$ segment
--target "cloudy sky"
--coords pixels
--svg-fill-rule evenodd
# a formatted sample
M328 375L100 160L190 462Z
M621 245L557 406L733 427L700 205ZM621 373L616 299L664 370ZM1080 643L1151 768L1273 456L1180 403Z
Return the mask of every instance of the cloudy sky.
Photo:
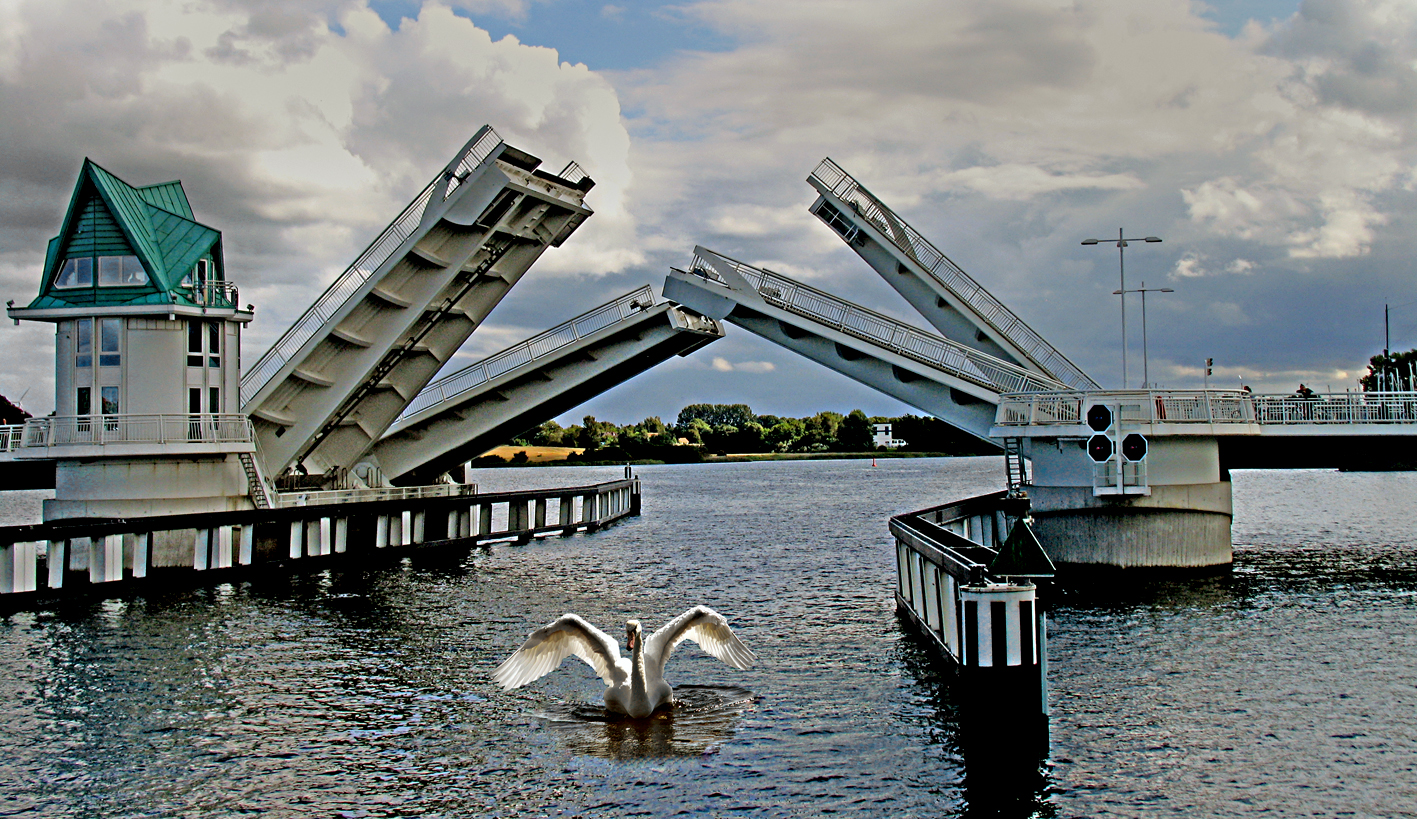
M599 182L587 201L597 212L562 248L548 252L453 362L459 366L646 282L659 289L668 266L686 264L696 243L791 275L924 327L892 290L805 210L814 197L804 178L824 155L835 159L1105 386L1121 385L1117 249L1079 245L1088 236L1159 235L1165 242L1129 248L1127 285L1174 288L1147 299L1151 381L1170 387L1200 386L1203 359L1215 358L1214 384L1289 392L1303 381L1321 390L1349 388L1383 342L1383 304L1391 304L1393 347L1417 347L1417 143L1417 5L1407 0L994 0L990 2L815 0L620 0L309 0L0 0L0 299L25 303L35 295L45 243L55 233L85 155L136 185L181 178L200 220L223 231L229 275L258 310L243 355L253 361L483 122L555 168L574 158ZM759 412L798 415L829 409L896 415L909 409L733 327L729 338L633 380L565 416L631 421L696 402L748 402ZM4 326L0 391L39 415L53 409L51 325ZM1139 302L1129 305L1132 386L1142 374Z

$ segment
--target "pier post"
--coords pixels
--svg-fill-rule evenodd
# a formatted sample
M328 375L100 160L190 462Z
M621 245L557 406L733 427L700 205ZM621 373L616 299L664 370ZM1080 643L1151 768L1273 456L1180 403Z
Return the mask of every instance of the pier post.
M250 565L253 559L254 543L254 524L248 523L241 526L240 544L238 556L238 561L240 565Z
M477 535L485 537L491 533L492 525L492 505L488 503L479 504L478 528Z
M533 523L533 528L540 529L546 527L547 509L547 499L543 497L536 499Z
M412 538L408 541L412 544L420 544L426 541L426 511L422 510L417 510L412 512Z
M348 546L348 528L349 518L342 517L335 520L334 525L334 552L338 554L342 554L346 553Z
M376 517L375 526L375 549L381 549L386 548L390 542L390 517L385 515L380 515Z
M133 561L132 570L134 578L145 578L149 567L152 536L151 532L138 532L135 537L133 551Z
M303 540L305 524L301 521L291 521L289 532L289 541L288 554L291 559L297 559L302 557L303 549Z
M413 535L413 516L411 510L403 510L397 519L399 526L399 535L396 541L398 545L406 546L411 544Z
M210 535L211 529L200 528L195 530L193 553L193 568L199 571L206 570L209 565Z
M217 527L215 541L215 555L214 568L230 568L233 563L232 557L233 537L233 526L228 525Z
M63 587L63 581L67 563L66 553L68 545L68 540L49 540L46 552L46 561L48 573L47 586L51 589L58 589Z
M961 728L971 744L988 746L983 750L1004 752L1023 739L1039 740L1046 750L1048 710L1043 663L1043 619L1037 605L1035 585L992 583L961 586L959 592L963 613L961 681L967 701L997 703L1000 707L963 710Z

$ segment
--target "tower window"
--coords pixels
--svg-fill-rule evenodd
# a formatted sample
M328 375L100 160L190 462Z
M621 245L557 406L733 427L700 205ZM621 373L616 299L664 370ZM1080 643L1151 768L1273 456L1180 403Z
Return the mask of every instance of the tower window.
M92 352L93 342L93 320L88 318L75 320L75 366L79 368L91 367L93 362Z
M122 256L104 256L98 257L99 272L99 285L104 286L126 286L146 284L148 280L147 274L137 256L131 255Z
M216 368L220 367L220 362L221 340L222 330L220 322L208 322L208 366L212 368Z
M76 390L76 403L75 414L81 416L91 414L92 408L91 387L78 387Z
M59 288L69 288L93 286L93 259L88 257L68 258L64 263L55 281L55 286Z
M100 366L119 366L121 362L120 341L122 319L114 318L99 319L100 338L99 359Z
M115 386L100 386L101 394L101 412L105 415L119 414L119 387Z
M192 367L203 367L203 343L202 322L191 319L188 323L188 345L187 366Z

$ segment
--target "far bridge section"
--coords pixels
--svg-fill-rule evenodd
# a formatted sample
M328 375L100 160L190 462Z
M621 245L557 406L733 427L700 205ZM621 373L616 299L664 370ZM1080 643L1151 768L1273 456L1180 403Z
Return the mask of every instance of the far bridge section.
M559 246L591 213L582 200L594 183L573 163L556 175L540 169L540 160L503 142L489 126L484 126L290 329L242 377L242 410L252 417L265 474L275 476L302 462L311 474L353 466L445 364L548 246Z
M766 269L754 267L698 246L689 272L672 270L665 283L664 296L712 318L726 320L868 386L918 408L997 447L989 436L1000 394L1063 390L1062 383L953 341L926 332Z
M674 356L683 356L724 336L719 323L666 301L657 303L649 286L622 296L429 385L369 451L386 477L399 486L433 482L443 473L534 426L556 416Z
M843 239L945 337L996 358L1001 358L1076 389L1095 389L1099 386L1073 363L831 159L824 159L806 180L821 194L809 209Z

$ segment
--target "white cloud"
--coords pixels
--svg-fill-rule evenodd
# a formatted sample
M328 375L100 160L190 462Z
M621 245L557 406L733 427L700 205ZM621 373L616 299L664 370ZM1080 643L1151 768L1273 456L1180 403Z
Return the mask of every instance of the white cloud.
M776 368L773 363L765 361L747 361L731 362L723 357L719 356L713 358L710 363L712 369L719 372L743 372L755 374L761 374L773 372Z
M86 155L135 185L182 178L199 220L223 230L229 274L260 309L246 345L254 358L483 123L490 123L511 143L542 157L553 173L571 158L581 163L598 183L587 201L597 212L564 247L548 252L536 272L601 275L641 261L634 220L626 207L629 144L614 87L586 67L561 63L552 49L525 46L510 37L497 41L446 5L429 1L393 31L360 0L294 5L198 0L0 0L0 135L9 157L0 177L0 215L10 228L0 240L0 255L14 261L0 268L0 286L23 304L38 286L33 275L64 208L80 161ZM508 14L523 8L519 1L493 3Z

